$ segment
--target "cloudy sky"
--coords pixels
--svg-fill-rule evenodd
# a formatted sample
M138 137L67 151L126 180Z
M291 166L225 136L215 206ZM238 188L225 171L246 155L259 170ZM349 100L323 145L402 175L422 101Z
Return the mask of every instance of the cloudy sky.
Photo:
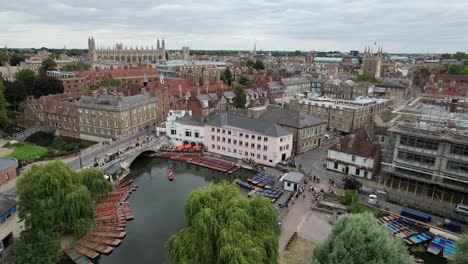
M383 45L386 52L418 52L422 53L468 51L468 0L271 0L250 1L246 0L204 0L200 1L180 0L163 1L149 0L1 0L0 17L0 45L6 44L10 47L40 47L44 46L54 48L86 48L88 36L94 36L97 45L112 45L119 41L129 45L156 45L157 37L165 37L167 49L178 49L186 45L193 49L252 49L255 42L258 49L271 50L335 50L348 51L352 49L363 50L365 45Z

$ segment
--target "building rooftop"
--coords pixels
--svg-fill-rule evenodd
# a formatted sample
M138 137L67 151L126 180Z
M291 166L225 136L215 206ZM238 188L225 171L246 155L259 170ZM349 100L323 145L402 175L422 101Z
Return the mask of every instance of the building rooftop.
M353 134L340 138L340 142L334 145L329 149L339 152L345 153L362 157L373 157L376 152L380 149L378 144L372 143L372 140L366 130L366 129L362 128Z
M3 170L7 169L13 166L18 165L18 163L17 159L13 158L7 158L3 157L1 158L0 159L0 171Z
M4 215L4 214L12 208L16 206L17 202L13 199L8 198L2 195L0 195L0 216Z
M201 116L197 116L186 114L185 115L175 120L176 123L179 123L184 125L197 126L203 127L204 124L203 119Z
M151 95L148 93L146 94L140 94L129 96L124 96L120 98L116 98L116 96L112 95L98 94L95 100L92 96L84 96L80 99L79 104L81 107L94 106L92 105L99 106L119 108L123 108L128 106L132 106L149 100L153 100Z
M289 172L283 176L282 179L284 181L286 181L296 183L300 183L304 177L304 174L297 172Z
M205 124L212 126L221 127L228 126L250 131L260 134L275 137L280 137L285 136L291 134L288 130L272 122L257 119L232 113L233 112L223 112L212 119Z
M259 119L268 121L273 122L277 124L297 128L303 128L318 125L327 122L325 121L306 113L288 108L281 108L283 107L269 105L264 112L260 115Z

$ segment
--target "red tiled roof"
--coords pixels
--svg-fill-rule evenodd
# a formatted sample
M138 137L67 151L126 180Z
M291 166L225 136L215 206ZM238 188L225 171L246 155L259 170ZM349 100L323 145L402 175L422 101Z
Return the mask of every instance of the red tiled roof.
M72 72L77 76L83 76L90 77L88 76L99 77L106 77L110 76L113 78L137 77L142 77L146 74L148 77L152 76L156 76L158 75L155 69L151 68L131 68L127 69L106 69L75 71Z
M450 81L454 80L455 81L459 81L464 80L462 81L468 82L468 75L461 75L443 74L436 74L434 80L435 78L435 81L441 80L444 81Z
M379 145L372 142L367 133L366 129L360 129L353 134L344 137L340 139L340 143L333 146L329 149L336 151L353 155L364 157L373 157L379 149Z

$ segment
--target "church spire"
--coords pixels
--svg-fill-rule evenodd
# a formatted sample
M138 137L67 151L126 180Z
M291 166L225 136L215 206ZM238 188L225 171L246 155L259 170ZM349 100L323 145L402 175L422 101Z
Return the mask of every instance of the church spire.
M160 42L158 37L157 42L157 50L161 49L160 48Z

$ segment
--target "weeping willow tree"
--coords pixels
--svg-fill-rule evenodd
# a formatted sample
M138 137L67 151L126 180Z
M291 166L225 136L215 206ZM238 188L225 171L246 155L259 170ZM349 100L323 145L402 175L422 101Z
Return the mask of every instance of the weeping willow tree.
M18 210L18 215L24 223L24 229L21 235L21 240L18 247L16 247L17 252L28 251L24 248L39 249L42 247L36 244L43 242L39 239L34 239L39 234L43 234L51 240L56 239L58 235L66 232L73 233L75 237L79 237L85 234L93 227L94 219L94 203L92 194L104 194L106 190L113 190L98 180L89 180L93 174L96 178L99 174L95 171L86 171L78 173L72 170L62 162L57 161L44 165L35 165L21 177L17 180ZM42 258L40 255L41 250L31 250L31 254L37 254L35 257ZM88 189L88 183L91 183L92 192ZM44 252L52 254L54 250ZM53 241L50 244L55 245Z
M224 182L219 184L195 191L191 194L186 202L184 210L186 222L186 227L172 236L166 243L167 254L170 263L187 264L234 263L244 264L255 263L265 263L272 264L277 263L278 255L278 246L279 228L277 222L277 212L275 208L267 199L258 197L249 201L241 195L237 186Z
M407 254L408 250L403 244L402 239L393 239L390 233L382 227L378 225L377 220L370 213L364 214L347 214L340 217L334 226L331 233L326 240L316 246L314 250L314 258L311 264L325 264L332 263L337 264L360 263L393 264L410 264L414 262Z
M79 174L80 182L87 187L93 197L98 198L103 196L109 192L113 190L112 184L104 178L103 171L97 168L91 168L81 171Z

